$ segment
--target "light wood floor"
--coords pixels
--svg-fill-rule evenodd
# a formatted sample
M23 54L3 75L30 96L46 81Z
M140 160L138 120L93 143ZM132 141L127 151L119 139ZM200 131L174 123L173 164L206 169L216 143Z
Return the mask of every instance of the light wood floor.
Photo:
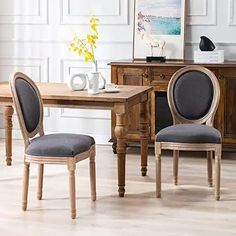
M43 236L80 235L123 236L130 235L134 236L167 235L196 236L194 235L219 236L236 235L236 154L227 155L222 162L222 200L217 203L214 199L213 190L207 187L206 166L206 158L201 158L199 154L189 154L180 160L180 184L177 188L172 185L172 159L170 155L165 155L163 159L163 192L161 200L155 198L154 157L153 151L150 151L148 177L140 177L140 171L138 149L130 149L127 158L126 198L122 199L117 197L117 185L116 158L109 146L97 146L97 191L98 197L95 203L90 201L89 193L88 162L79 163L77 171L77 207L78 217L75 221L70 219L68 192L68 181L67 168L63 166L46 166L45 171L43 201L36 200L36 177L37 167L32 164L31 173L28 208L27 212L21 212L22 161L23 145L22 141L14 141L14 161L12 167L6 167L3 158L0 162L0 236ZM4 158L4 145L1 139L0 144L0 156Z

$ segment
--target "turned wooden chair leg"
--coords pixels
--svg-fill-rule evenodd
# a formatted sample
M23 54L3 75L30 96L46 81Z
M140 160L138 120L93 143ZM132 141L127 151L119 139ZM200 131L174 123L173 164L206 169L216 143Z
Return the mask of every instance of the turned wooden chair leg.
M156 164L156 197L159 198L161 197L161 147L160 143L156 143L155 148Z
M75 174L76 164L74 158L71 158L68 162L69 177L69 181L70 197L70 202L71 214L71 218L74 219L76 218L76 197L75 180Z
M26 211L27 207L28 192L29 180L29 170L30 164L25 162L24 165L23 180L23 185L22 200L22 210L25 211Z
M91 197L92 201L96 201L96 175L95 160L95 156L91 156L90 159L90 181L91 193Z
M75 170L70 170L69 173L69 178L70 194L70 198L71 214L71 218L74 219L76 218L76 200L75 183Z
M43 185L43 178L44 168L44 164L39 164L38 167L38 189L37 196L38 200L41 200L42 199Z
M173 170L174 184L177 185L178 183L178 168L179 156L179 152L178 150L174 150L173 153Z
M221 146L219 146L221 145L217 146L215 153L215 198L216 200L220 200L220 187L221 171Z
M208 179L208 183L209 187L213 187L212 171L212 163L213 153L212 151L208 151L207 154L207 167Z

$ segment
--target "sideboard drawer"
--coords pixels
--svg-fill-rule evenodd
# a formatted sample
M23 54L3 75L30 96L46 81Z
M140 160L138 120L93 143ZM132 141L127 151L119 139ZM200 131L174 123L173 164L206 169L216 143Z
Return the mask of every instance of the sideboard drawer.
M150 79L151 85L153 85L157 83L164 82L168 82L176 71L179 69L177 68L153 68L152 67L150 75L151 73Z

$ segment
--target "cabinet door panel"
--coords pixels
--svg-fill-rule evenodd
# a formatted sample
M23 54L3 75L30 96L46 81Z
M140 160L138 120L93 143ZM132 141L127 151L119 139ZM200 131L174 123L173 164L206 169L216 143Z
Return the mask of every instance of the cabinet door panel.
M226 92L225 111L225 132L227 136L232 138L236 138L236 74L234 78L227 78L226 83Z
M135 85L142 86L143 84L143 76L145 73L145 69L133 68L118 68L117 72L118 78L118 84L123 85Z
M143 84L143 79L146 75L146 69L144 68L117 68L117 81L119 85L125 85L142 86ZM139 128L140 120L140 105L136 105L129 110L127 120L128 118L128 139L137 140L140 138Z
M221 118L223 138L224 146L226 147L230 147L234 145L232 144L236 144L236 70L231 68L227 68L229 69L222 69L220 72L220 76L221 92L222 90L221 96L221 100L223 104L223 109L221 109L221 115L220 113Z

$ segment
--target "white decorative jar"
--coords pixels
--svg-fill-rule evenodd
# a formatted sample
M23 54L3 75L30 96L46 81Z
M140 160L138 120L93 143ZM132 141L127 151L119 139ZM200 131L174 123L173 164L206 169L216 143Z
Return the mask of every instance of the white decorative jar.
M96 72L91 72L93 73L88 73L87 76L87 80L88 88L87 86L88 92L88 94L98 94L99 92L99 77L100 73Z
M77 91L84 90L87 84L87 79L85 74L72 74L69 78L67 82L68 87L72 90L75 91Z

